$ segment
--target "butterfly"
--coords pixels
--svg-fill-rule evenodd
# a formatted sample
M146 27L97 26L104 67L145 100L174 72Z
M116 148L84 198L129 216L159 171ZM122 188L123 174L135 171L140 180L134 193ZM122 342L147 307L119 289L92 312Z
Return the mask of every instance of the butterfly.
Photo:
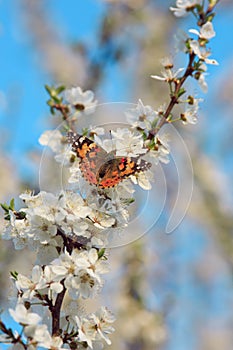
M89 184L95 185L102 189L112 188L131 175L146 171L151 167L151 163L144 160L139 156L135 157L120 156L118 157L114 156L112 152L108 153L101 147L92 140L85 136L80 135L71 131L67 135L67 142L72 144L72 150L80 160L80 169L85 180L89 182Z

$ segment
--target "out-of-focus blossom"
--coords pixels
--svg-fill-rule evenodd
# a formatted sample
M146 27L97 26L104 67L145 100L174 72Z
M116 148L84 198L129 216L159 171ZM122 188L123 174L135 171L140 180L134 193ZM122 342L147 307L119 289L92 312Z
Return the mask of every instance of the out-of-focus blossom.
M201 5L202 1L203 0L176 0L176 6L178 7L170 7L170 10L175 13L173 14L178 17L182 17L187 15L189 11L193 10L197 5Z
M190 32L197 35L202 39L206 39L208 40L214 37L215 37L216 34L214 30L212 22L207 21L204 25L201 26L200 31L199 31L195 29L190 29L189 32Z

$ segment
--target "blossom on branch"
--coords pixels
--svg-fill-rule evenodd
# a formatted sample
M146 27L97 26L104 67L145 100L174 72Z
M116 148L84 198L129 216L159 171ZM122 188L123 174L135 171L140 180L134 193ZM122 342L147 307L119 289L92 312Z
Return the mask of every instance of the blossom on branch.
M199 31L195 29L191 29L188 31L199 36L200 39L204 39L209 40L213 38L216 34L214 30L212 22L207 21L205 24L201 26L200 31Z
M141 129L148 129L150 128L152 123L155 119L157 115L156 114L152 107L148 105L144 105L141 99L139 99L136 107L131 109L128 109L125 113L127 121L135 128L139 127Z
M92 91L88 90L84 92L80 87L74 87L70 89L66 89L64 93L65 100L73 107L78 111L85 113L86 115L90 114L94 112L97 104L97 102L94 98L94 94Z
M24 326L35 325L36 325L41 321L41 317L36 313L33 313L28 310L22 303L18 303L20 304L17 304L15 310L14 310L10 308L9 311L10 314L14 320Z
M189 12L194 10L196 6L201 5L202 1L203 0L176 0L176 6L178 7L170 7L170 10L173 11L175 16L180 17L186 16Z

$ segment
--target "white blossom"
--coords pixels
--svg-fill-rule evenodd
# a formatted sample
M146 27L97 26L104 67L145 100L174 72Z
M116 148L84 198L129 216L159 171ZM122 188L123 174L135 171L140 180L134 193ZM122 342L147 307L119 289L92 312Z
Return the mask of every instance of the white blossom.
M98 210L93 210L91 214L89 215L90 221L91 219L94 225L95 226L101 229L102 229L114 226L115 222L116 222L115 218L111 216L106 214L104 211Z
M60 228L60 229L64 234L68 236L75 237L77 240L78 243L78 237L82 237L89 238L90 236L90 232L88 232L88 224L82 220L76 219L74 217L70 216L71 217L67 219L66 222L61 223Z
M100 337L100 338L104 339L107 344L111 346L111 342L107 335L113 333L114 329L112 326L112 324L115 320L115 318L111 312L106 308L105 307L101 307L95 314L91 314L93 315L89 318L92 318L95 324L95 326L97 329L98 334Z
M26 328L25 333L27 336L31 338L30 343L46 349L57 350L61 350L65 349L63 346L63 340L58 336L51 336L48 330L47 325L40 325L36 327L31 326ZM34 348L37 349L37 348L38 347Z
M106 262L98 258L97 250L93 248L88 251L84 251L80 252L76 249L70 254L66 252L60 255L60 257L52 262L51 267L53 273L56 274L58 279L64 279L64 283L71 297L75 299L80 295L84 298L92 297L95 292L100 288L102 284L102 280L100 277L100 275L108 271L106 264Z
M70 165L71 157L73 153L72 150L68 144L67 145L66 139L61 133L60 131L56 129L57 130L48 130L43 133L39 138L39 142L41 145L50 147L51 149L55 154L55 160L63 165L63 166Z
M186 107L185 111L181 114L181 117L183 124L196 124L197 122L197 114L199 107L199 102L201 102L204 100L200 99L193 99L193 100L192 104L187 104Z
M34 193L30 191L27 191L19 195L19 198L23 200L26 204L27 206L31 208L35 208L42 205L43 203L42 195L40 194L43 192L41 192L36 195L32 194Z
M153 159L155 164L157 165L159 162L159 161L166 164L169 162L169 155L170 151L169 140L169 135L167 134L159 134L154 137L154 145L155 145L153 149L149 151L149 156Z
M70 174L71 174L68 180L69 183L72 184L78 183L79 184L82 180L83 179L82 174L80 168L79 160L76 160L72 165L69 170L70 170Z
M152 107L148 105L144 105L141 99L139 99L136 107L131 109L128 109L125 113L127 120L132 126L133 127L138 127L142 129L148 129L151 127L151 123L154 121L157 116L155 112Z
M139 134L136 135L127 128L117 128L117 131L112 130L111 133L112 139L107 139L101 140L101 138L95 135L95 142L99 145L108 153L113 152L116 157L126 156L131 157L135 157L146 152L146 150L143 146L143 140L141 135ZM103 164L109 160L107 159L103 159Z
M17 304L16 308L14 310L10 308L9 311L10 314L14 320L22 325L36 325L41 321L41 317L38 314L30 312L30 311L26 309L26 308L23 304L19 303L21 304Z
M64 288L62 284L58 281L57 282L57 277L55 273L54 274L50 266L45 266L44 273L44 277L46 284L46 286L48 289L47 293L49 300L52 300L52 304L54 305L56 301L57 295L62 292L63 288Z
M78 193L67 191L65 194L65 202L64 211L66 212L65 219L59 225L62 231L66 233L67 235L72 234L89 238L89 233L87 233L88 225L83 219L89 216L92 210L82 198Z
M180 68L175 71L174 71L171 69L163 69L161 72L162 76L155 75L151 75L151 78L158 80L167 82L171 82L172 81L178 77L180 73L184 71L184 68Z
M12 239L14 244L15 249L18 250L22 249L27 246L28 240L28 233L30 229L30 225L27 219L18 219L13 211L9 211L10 217L10 221L7 222L3 230L2 234L2 238L7 240Z
M132 157L136 157L139 155L144 154L146 153L146 149L144 148L144 144L143 139L141 135L135 135L129 130L125 128L123 129L118 128L116 131L112 131L112 135L115 140L116 148L116 156L120 157L123 156Z
M61 337L57 336L54 336L47 339L47 344L46 344L48 348L48 349L55 350L60 350L67 349L63 347L63 339L62 341Z
M131 181L135 184L138 184L142 189L146 190L150 190L152 187L150 181L151 180L153 176L151 172L149 171L145 172L141 172L137 174L133 175L130 176Z
M73 87L73 88L65 90L64 94L65 98L66 101L73 106L78 110L85 113L85 114L89 114L94 112L97 104L97 100L94 100L94 94L92 91L88 90L84 92L80 87Z
M204 93L207 93L208 91L208 85L205 79L205 77L207 73L201 73L198 79L198 82L200 87Z
M170 10L173 11L175 16L180 17L185 16L189 13L187 12L191 10L197 5L201 5L202 1L203 0L176 0L176 6L178 7L170 7Z
M34 343L35 341L36 343L41 341L44 340L45 337L49 337L49 334L47 325L44 324L36 325L33 324L29 326L24 330L24 334L28 337L32 338Z
M31 216L36 215L37 215L49 221L50 223L55 224L60 222L65 218L65 214L66 214L64 210L65 202L64 193L61 192L59 195L54 195L54 194L43 191L42 191L35 197L39 197L37 199L39 198L39 204L37 200L37 204L36 206L32 205L31 207L31 201L29 204L29 209L24 210Z
M42 268L38 265L37 265L33 267L31 279L21 274L18 274L16 282L16 286L18 290L23 290L23 298L28 299L32 299L38 290L46 287L46 282L44 278L43 277L43 272Z
M95 335L96 331L93 326L93 323L90 323L88 319L84 318L80 318L77 316L75 316L75 320L78 328L78 340L81 342L85 342L92 350L93 346L93 340L95 339Z
M45 218L36 214L34 215L29 215L30 227L30 237L33 237L34 240L38 240L41 244L48 244L51 240L57 233L57 226L53 223Z
M164 114L166 110L166 104L164 104L166 103L162 104L156 109L156 113L160 116L164 115Z
M48 329L47 325L43 324L39 325L31 325L26 327L24 331L24 333L29 339L30 337L30 342L29 344L36 346L35 349L37 349L37 345L38 346L49 349L50 342L51 336L48 330Z
M209 59L208 57L210 56L211 52L206 49L205 47L201 47L198 41L196 40L191 40L190 42L190 46L193 51L198 57L199 59L203 61L207 64L218 65L218 62L214 59Z
M79 218L86 218L91 212L91 208L87 206L87 205L79 194L75 193L71 191L67 191L65 194L65 209L67 212L66 218L72 217Z
M79 341L88 343L87 344L90 348L94 348L94 343L103 340L109 345L111 345L111 342L107 335L114 332L114 327L113 329L112 324L115 320L114 316L109 312L107 308L103 307L94 314L90 314L87 318L82 318L82 319L75 315L75 319L78 329L78 337Z
M68 276L65 281L65 286L68 290L70 297L75 300L79 297L81 297L85 299L90 298L92 298L102 286L101 280L97 281L93 276L84 269L80 269L79 274L76 276Z
M190 29L189 32L190 32L197 35L202 39L210 40L211 38L215 37L216 34L214 30L212 22L208 22L210 21L207 22L201 26L200 31L200 33L198 30L194 29Z
M58 153L61 151L62 143L62 141L64 138L60 131L56 129L54 130L48 130L43 133L40 137L39 139L39 143L44 146L49 146L52 150L53 152Z
M64 289L61 283L57 281L57 275L53 273L52 268L51 270L50 266L45 266L44 271L40 266L36 265L32 271L32 278L30 279L25 276L18 274L17 278L16 285L19 290L23 291L22 299L32 299L38 291L42 293L42 294L46 293L49 299L55 304L56 298L59 293Z

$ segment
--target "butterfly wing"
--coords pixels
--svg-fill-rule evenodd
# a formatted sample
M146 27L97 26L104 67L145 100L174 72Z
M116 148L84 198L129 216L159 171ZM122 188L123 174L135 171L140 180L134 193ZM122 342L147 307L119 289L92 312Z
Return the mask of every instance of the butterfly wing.
M99 169L103 164L106 160L107 152L104 150L94 142L88 138L84 136L71 132L69 132L67 136L68 143L72 143L72 149L80 160L80 169L84 178L91 184L98 185L97 174Z
M100 168L97 174L97 178L98 182L100 188L107 188L114 187L126 178L130 176L147 170L151 167L151 163L147 162L139 157L130 158L132 157L120 157L118 158L112 159L103 164Z

